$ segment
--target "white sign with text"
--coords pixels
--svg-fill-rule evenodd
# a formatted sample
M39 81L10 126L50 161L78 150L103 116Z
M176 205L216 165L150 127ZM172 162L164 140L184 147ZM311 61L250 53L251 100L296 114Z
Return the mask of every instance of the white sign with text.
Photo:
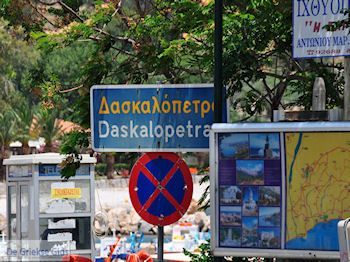
M345 56L350 55L350 42L349 29L343 26L333 32L328 30L325 27L333 22L344 20L347 16L344 15L344 11L350 8L350 0L293 0L293 58L307 58L326 57Z

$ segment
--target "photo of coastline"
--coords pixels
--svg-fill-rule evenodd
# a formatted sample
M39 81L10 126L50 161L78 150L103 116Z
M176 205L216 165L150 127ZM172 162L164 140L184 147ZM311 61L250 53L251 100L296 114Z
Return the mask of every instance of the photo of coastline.
M241 207L239 206L222 206L220 209L220 224L223 226L239 226L241 225L242 215Z
M263 185L264 183L264 161L262 160L237 160L236 163L236 172L237 184L240 185Z
M250 144L249 148L250 152L250 158L257 159L279 159L280 157L280 145L279 134L275 133L261 133L257 134L250 134L249 139L250 137Z
M281 222L281 217L280 208L278 207L262 207L260 208L259 209L259 225L263 227L279 227Z
M224 228L220 229L220 246L225 247L240 247L241 245L241 228L239 227L233 227L231 228Z
M220 156L223 158L246 159L249 158L249 145L248 134L220 134L219 140L219 144Z
M256 187L244 187L243 190L243 212L242 212L244 216L257 216L258 214L258 204L257 206L258 200L258 188Z
M280 248L281 246L281 241L280 228L260 228L259 231L259 247L264 248Z
M280 206L281 198L280 186L263 186L259 188L259 197L258 204L261 206Z
M242 193L241 189L237 186L220 186L220 204L225 205L234 205L241 204L242 202Z
M245 247L257 247L259 238L258 235L258 218L254 217L244 217L242 221L242 226L243 230L242 237L242 246Z

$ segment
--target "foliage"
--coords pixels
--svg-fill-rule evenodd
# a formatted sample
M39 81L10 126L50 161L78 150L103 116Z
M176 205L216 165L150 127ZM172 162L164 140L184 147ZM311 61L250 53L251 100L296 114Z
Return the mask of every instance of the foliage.
M38 54L25 39L25 34L22 27L11 27L6 20L0 17L0 86L2 87L2 91L0 94L0 99L6 99L10 92L17 90L22 91L25 95L29 93L27 87L23 85L23 82L29 72L36 64L38 58Z
M37 122L35 126L36 128L39 132L40 137L44 138L45 140L45 152L54 152L54 142L60 138L61 134L61 130L58 124L57 120L59 116L59 112L57 109L53 108L54 109L41 108L41 109L37 115Z
M83 131L75 130L63 136L61 145L60 149L60 153L68 155L65 160L61 164L61 174L62 178L67 179L75 175L76 170L80 167L80 158L79 154L82 152L82 148L88 148L89 144L88 134Z
M95 169L96 173L100 176L105 176L106 174L107 168L107 164L105 163L98 163L97 165L96 163ZM114 170L118 172L119 171L125 169L127 169L127 171L130 167L130 165L126 163L117 163L113 165Z
M97 163L95 167L95 172L96 170L97 175L102 176L104 176L106 174L107 166L105 163Z
M207 210L210 206L210 186L209 184L210 180L210 176L209 174L205 174L201 179L199 183L200 185L207 184L208 184L205 189L198 202L199 207L200 205L200 210Z
M327 93L328 108L340 105L340 99L343 83L342 79L338 77L338 72L331 71L332 66L327 60L307 60L302 63L292 59L291 53L292 7L289 2L284 0L274 1L255 1L242 2L234 1L226 5L224 23L224 80L229 89L229 95L235 96L234 108L245 113L246 119L266 111L272 116L272 111L281 108L287 108L291 106L305 104L307 109L312 100L308 92L306 96L304 90L312 90L314 76L321 76L327 79L328 91L333 91ZM295 99L289 99L292 93Z
M129 169L130 167L130 165L126 163L117 163L115 164L114 165L114 169L118 171L124 169Z
M58 1L54 6L44 0L29 6L27 1L19 0L17 5L28 8L28 13L34 14L31 19L23 20L23 24L42 55L36 70L29 71L31 76L25 78L25 83L33 88L38 87L44 105L49 109L57 108L65 118L77 123L87 130L90 126L89 94L91 86L98 84L115 84L211 82L213 78L214 22L214 0L203 0L143 1L139 0L123 1L97 1L92 4L78 0ZM327 60L306 61L302 63L291 58L291 44L292 17L291 6L288 0L260 0L242 1L234 0L225 3L224 12L224 81L228 89L228 96L234 97L233 104L238 122L265 114L272 116L272 110L303 104L308 109L310 102L310 92L314 76L323 76L328 84L327 107L339 106L343 84L343 80L340 76L341 71ZM77 139L76 133L71 133L72 138L65 137L62 150L72 157L66 164L76 165L79 161L76 156L84 147L89 145L86 132L83 139ZM13 11L15 5L12 1L3 8ZM19 19L15 15L11 21L12 25L18 23Z
M190 258L192 260L190 261L199 262L213 262L214 260L213 254L212 254L209 241L208 243L204 243L199 246L199 254L194 254L185 249L183 250L184 254Z
M15 139L16 135L16 127L17 121L16 116L13 112L8 110L4 112L0 112L0 124L1 122L0 129L0 147L1 151L8 149L10 143Z

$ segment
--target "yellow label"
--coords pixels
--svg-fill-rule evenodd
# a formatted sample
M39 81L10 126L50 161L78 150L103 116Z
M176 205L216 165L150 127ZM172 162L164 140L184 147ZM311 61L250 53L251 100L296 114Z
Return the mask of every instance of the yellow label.
M81 198L81 188L54 188L52 189L51 190L51 198L71 198L69 199Z

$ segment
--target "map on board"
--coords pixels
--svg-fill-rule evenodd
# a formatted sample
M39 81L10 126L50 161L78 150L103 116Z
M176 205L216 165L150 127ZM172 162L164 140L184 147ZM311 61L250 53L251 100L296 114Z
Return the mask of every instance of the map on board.
M286 249L321 250L339 250L337 234L337 224L339 220L346 218L350 216L350 133L342 132L296 132L292 133L285 133L286 173Z

